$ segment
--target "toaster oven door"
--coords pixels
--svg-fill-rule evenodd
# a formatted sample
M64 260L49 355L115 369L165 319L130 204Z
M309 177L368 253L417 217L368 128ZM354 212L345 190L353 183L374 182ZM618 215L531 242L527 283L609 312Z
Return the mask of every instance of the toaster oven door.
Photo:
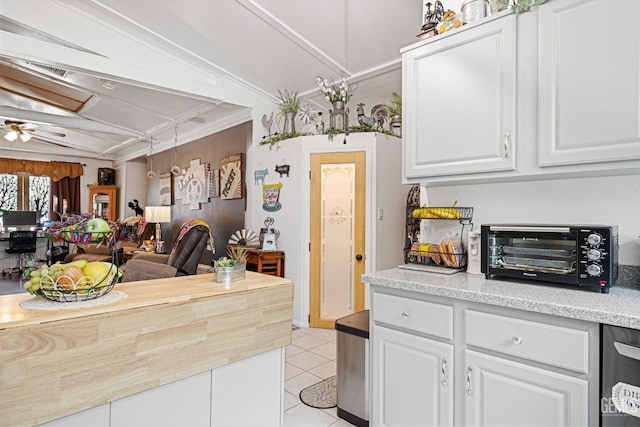
M487 279L494 275L547 281L570 284L577 284L578 255L578 234L576 230L569 227L539 226L482 226L483 265Z

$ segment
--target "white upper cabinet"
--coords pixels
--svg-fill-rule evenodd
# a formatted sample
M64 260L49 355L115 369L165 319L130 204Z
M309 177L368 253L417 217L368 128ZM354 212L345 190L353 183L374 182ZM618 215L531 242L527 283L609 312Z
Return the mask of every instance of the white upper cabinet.
M516 18L511 14L498 19L491 20L419 43L403 50L403 176L406 182L421 182L426 177L438 177L465 174L515 170L516 149L515 132L516 102Z
M539 8L539 55L540 61L538 118L539 130L539 166L547 166L618 161L640 159L640 0L554 0ZM614 16L606 26L601 25L608 16Z

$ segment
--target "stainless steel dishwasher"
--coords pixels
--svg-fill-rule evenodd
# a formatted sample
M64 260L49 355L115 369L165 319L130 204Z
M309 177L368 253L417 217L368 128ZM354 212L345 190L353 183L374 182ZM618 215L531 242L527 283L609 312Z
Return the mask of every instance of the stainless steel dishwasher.
M601 332L601 408L601 426L605 427L614 426L635 427L640 426L640 330L631 329L606 325L602 325Z
M358 427L369 426L369 408L369 310L357 312L336 320L335 325L337 341L337 415L341 418Z

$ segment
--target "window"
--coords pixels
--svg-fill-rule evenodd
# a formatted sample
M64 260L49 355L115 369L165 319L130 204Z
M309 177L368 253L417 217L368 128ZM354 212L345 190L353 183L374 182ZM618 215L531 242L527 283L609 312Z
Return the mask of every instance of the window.
M9 210L30 210L38 212L39 223L49 220L49 208L50 178L47 176L34 176L24 173L16 174L0 174L0 209Z

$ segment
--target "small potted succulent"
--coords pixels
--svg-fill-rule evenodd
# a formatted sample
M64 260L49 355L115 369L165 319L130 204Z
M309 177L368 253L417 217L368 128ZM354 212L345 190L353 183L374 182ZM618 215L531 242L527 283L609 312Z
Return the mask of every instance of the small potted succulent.
M298 96L298 90L289 92L286 88L283 92L278 89L278 98L280 102L277 104L280 111L284 118L283 134L295 134L295 116L300 107L300 100Z
M247 256L246 250L243 246L227 247L227 256L217 259L214 263L214 267L216 274L216 282L221 283L229 284L234 281L241 280L245 278Z

